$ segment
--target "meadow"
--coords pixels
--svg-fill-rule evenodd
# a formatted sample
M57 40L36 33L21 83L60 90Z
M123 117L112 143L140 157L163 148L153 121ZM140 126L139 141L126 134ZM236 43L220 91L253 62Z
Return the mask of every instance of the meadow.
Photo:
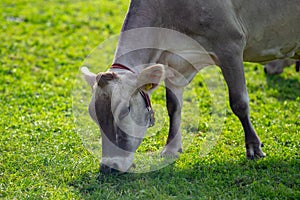
M283 74L272 76L265 75L261 65L253 63L245 63L245 71L250 100L252 122L264 145L263 150L268 156L260 160L250 161L245 158L244 140L242 127L230 109L223 79L221 86L216 92L223 95L220 101L225 99L221 114L217 111L221 124L216 125L212 116L212 102L216 101L207 86L211 74L207 73L200 74L195 78L185 94L185 109L182 127L182 134L192 136L192 143L184 146L184 153L175 161L162 168L144 173L130 173L117 176L111 175L106 176L99 174L99 157L88 148L83 140L74 110L75 101L74 94L78 86L79 69L96 47L110 37L119 33L129 4L129 0L111 0L85 1L51 0L47 1L27 0L0 0L0 103L0 199L148 199L300 199L300 76L293 67L286 68ZM159 122L150 132L155 132L155 137L147 137L137 152L155 152L161 149L167 137L167 117L162 114L164 110L164 95L163 88L159 88L152 96ZM200 115L189 116L195 109L190 105L196 105ZM110 52L103 50L107 59L113 56ZM201 144L211 144L206 150ZM213 130L217 130L218 134L211 136Z

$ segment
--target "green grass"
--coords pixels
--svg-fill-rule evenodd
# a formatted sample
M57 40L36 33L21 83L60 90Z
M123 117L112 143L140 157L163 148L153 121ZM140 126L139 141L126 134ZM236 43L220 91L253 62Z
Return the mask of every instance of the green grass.
M229 108L228 101L224 104L227 118L223 121L221 134L217 138L215 146L204 156L201 146L208 138L213 123L210 113L213 100L203 81L205 74L196 78L193 82L193 87L186 92L185 100L187 105L197 102L200 113L199 117L184 115L182 130L184 134L193 134L193 141L176 162L162 169L147 173L116 176L107 176L99 175L99 161L85 147L78 133L78 125L74 120L72 105L72 92L77 82L78 70L87 55L100 43L119 32L128 4L127 0L76 1L52 0L45 3L41 1L27 0L12 1L2 0L0 4L0 100L1 104L0 113L0 198L7 199L300 199L300 158L299 154L300 144L299 136L300 132L300 77L293 68L287 68L284 73L278 76L265 76L260 65L246 63L245 67L253 124L265 145L264 150L268 156L260 161L249 161L245 159L243 131L240 124ZM158 130L159 137L147 138L139 149L139 152L155 151L163 147L167 129L163 128ZM153 97L154 104L163 105L163 91L161 87ZM187 114L191 106L186 106ZM160 118L167 120L164 115Z

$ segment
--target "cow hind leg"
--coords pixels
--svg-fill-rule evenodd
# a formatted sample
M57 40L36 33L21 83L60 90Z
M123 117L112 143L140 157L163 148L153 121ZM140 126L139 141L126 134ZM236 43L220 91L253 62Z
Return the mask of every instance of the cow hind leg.
M225 56L223 51L220 56L218 56L221 64L221 68L226 82L228 86L229 93L230 103L231 108L234 113L239 119L243 127L245 135L246 155L248 159L251 159L265 157L265 153L261 150L262 144L253 127L250 120L249 103L248 93L247 91L244 73L242 56L235 56L237 55L230 52Z

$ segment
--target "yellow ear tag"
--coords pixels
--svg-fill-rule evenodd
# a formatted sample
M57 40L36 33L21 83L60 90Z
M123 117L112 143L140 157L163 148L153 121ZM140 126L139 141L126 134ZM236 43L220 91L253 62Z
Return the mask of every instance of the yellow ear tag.
M153 85L151 84L146 84L145 86L144 84L144 88L146 91L150 91L148 90L152 89Z

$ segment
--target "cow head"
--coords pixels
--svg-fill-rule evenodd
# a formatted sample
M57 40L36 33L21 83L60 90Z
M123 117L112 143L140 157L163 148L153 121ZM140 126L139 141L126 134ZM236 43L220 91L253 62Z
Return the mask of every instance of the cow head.
M148 127L152 125L153 120L144 95L148 95L161 80L165 78L165 70L163 65L158 64L147 68L138 74L133 73L127 70L121 70L121 72L115 73L110 71L98 74L98 75L89 72L87 68L82 68L82 71L86 80L93 88L93 95L89 105L89 113L92 119L97 123L100 128L102 136L102 158L100 166L100 171L103 173L125 172L129 170L133 163L134 153L140 144L145 134Z

